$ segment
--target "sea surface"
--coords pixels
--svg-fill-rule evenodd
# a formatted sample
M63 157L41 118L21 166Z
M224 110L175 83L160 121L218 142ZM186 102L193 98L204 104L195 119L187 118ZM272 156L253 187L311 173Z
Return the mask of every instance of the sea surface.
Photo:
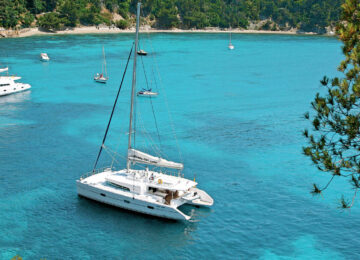
M192 222L175 222L134 213L100 204L77 196L76 181L83 174L92 170L101 143L134 37L133 34L45 36L0 40L1 66L9 65L10 73L22 76L21 81L33 85L30 91L0 98L0 259L10 259L16 255L31 259L359 259L360 201L350 210L344 211L338 207L342 194L351 200L353 191L347 181L337 180L318 198L310 194L313 182L325 185L330 177L319 172L302 153L302 146L306 144L301 132L310 125L303 118L303 114L311 109L310 103L317 92L322 92L319 81L325 75L331 77L338 74L336 68L342 59L341 44L336 38L312 36L261 35L233 35L232 40L236 50L227 50L228 34L141 34L141 47L149 52L148 56L138 59L137 88L149 87L160 93L156 99L136 98L136 132L135 147L149 151L159 149L169 159L183 162L185 178L196 179L199 188L206 190L215 200L214 206L209 209L185 207L184 211L193 216ZM126 155L132 66L131 60L124 82L99 167L110 165L120 168L126 166L122 158ZM109 82L105 85L93 82L93 75L101 70L103 45L105 49ZM47 52L51 59L49 63L39 61L40 52Z

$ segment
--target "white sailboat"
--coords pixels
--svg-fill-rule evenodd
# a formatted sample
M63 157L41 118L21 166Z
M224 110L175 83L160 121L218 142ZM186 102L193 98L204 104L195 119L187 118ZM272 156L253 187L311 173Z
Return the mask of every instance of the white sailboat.
M137 54L139 25L140 3L138 3L137 10L136 31L133 71L130 113L126 169L118 170L110 168L95 170L100 155L105 143L106 137L117 100L116 98L105 135L94 168L92 172L81 177L77 182L77 189L78 195L107 204L133 211L164 218L178 220L188 220L192 217L185 214L178 208L184 204L189 204L199 206L213 206L213 200L206 192L197 188L197 182L181 177L181 172L184 166L180 163L167 160L159 156L155 156L136 149L133 146L132 133L136 133L133 122L136 84L136 58ZM178 171L178 176L170 175L161 172L165 169ZM146 169L136 169L135 165L146 166ZM163 169L159 171L149 169L150 167ZM121 85L118 94L119 96Z
M107 72L106 63L106 59L105 55L104 46L102 48L103 56L102 71L101 73L97 73L94 77L94 80L99 83L106 83L108 79Z
M231 51L232 50L235 48L234 46L231 42L231 31L230 34L230 38L228 47Z

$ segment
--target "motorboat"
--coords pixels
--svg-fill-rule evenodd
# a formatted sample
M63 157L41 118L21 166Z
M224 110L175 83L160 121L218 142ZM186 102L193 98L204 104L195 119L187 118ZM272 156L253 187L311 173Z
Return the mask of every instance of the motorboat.
M31 88L31 85L22 83L14 82L16 81L20 79L21 79L21 77L15 76L0 76L0 96L3 96L20 92L28 90Z
M152 92L152 89L142 89L141 91L137 92L137 96L150 97L155 97L159 94L156 92Z
M40 53L40 60L43 61L50 61L50 59L47 53Z
M148 53L145 51L141 49L141 50L138 51L137 54L142 56L146 56Z
M0 73L8 72L8 67L4 67L6 68L0 68Z
M132 211L158 217L175 220L181 220L188 221L194 216L185 214L179 207L186 204L190 205L210 207L214 202L212 198L205 191L198 188L198 183L194 180L185 178L182 172L184 167L183 163L172 161L166 158L160 153L152 152L144 152L142 149L135 147L136 125L134 121L136 111L134 110L136 87L136 60L137 52L134 50L133 65L133 71L130 104L129 126L126 162L126 168L117 169L114 165L105 168L97 169L97 165L102 152L109 150L105 142L126 72L133 49L137 50L138 45L139 23L140 7L141 3L138 3L136 25L135 44L130 51L122 80L119 88L105 133L92 171L80 177L76 182L78 195L90 199L106 204ZM154 147L150 146L147 148L151 149Z

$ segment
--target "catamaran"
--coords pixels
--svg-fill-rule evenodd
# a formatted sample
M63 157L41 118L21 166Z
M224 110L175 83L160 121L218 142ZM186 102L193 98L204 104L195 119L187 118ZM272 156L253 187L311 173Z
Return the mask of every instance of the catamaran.
M118 91L108 125L92 172L84 175L77 181L77 189L78 195L103 203L133 211L158 217L176 220L190 220L192 216L187 215L178 208L182 205L187 204L198 206L204 206L208 207L213 205L213 199L204 191L197 187L197 181L183 178L182 171L185 166L181 163L168 160L157 154L156 156L139 150L134 147L134 142L132 135L136 133L134 118L134 108L136 88L136 60L138 43L139 25L140 7L141 3L137 4L137 12L135 42L135 49L133 57L133 69L129 123L128 143L125 169L117 170L111 167L98 170L95 170L102 150L106 149L105 142L106 138L126 71L133 48L129 55L122 81ZM174 175L167 174L164 172L174 170Z
M14 82L21 79L21 77L15 76L11 76L7 74L8 75L0 75L0 96L8 95L11 94L19 92L25 91L31 88L31 85L17 82ZM8 72L8 67L0 69L0 73Z
M230 39L228 47L231 51L232 50L235 48L233 44L231 42L231 31L230 34Z
M107 73L106 62L104 47L102 48L103 56L102 71L101 73L97 73L94 77L94 80L97 82L102 83L106 83L108 79Z

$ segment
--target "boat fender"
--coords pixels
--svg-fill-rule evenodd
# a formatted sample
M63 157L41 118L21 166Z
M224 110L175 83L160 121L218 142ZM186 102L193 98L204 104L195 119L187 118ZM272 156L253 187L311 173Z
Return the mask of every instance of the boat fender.
M162 184L163 183L162 179L158 179L158 184Z

